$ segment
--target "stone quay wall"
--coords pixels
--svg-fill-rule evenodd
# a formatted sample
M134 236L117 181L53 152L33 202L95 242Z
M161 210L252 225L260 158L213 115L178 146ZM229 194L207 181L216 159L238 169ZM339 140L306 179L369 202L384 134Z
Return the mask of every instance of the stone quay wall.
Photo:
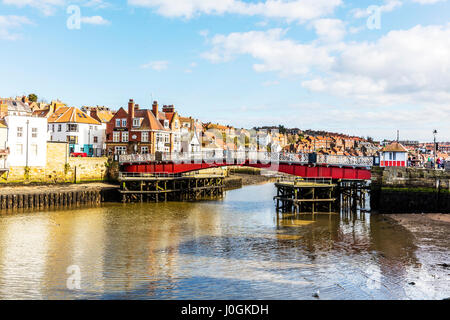
M428 188L440 190L450 190L450 171L416 168L411 168L389 167L388 168L374 167L372 170L372 186L376 188Z
M0 176L0 184L17 184L40 183L44 184L53 183L74 183L100 181L105 181L110 180L109 168L111 165L107 157L92 158L86 157L69 157L69 147L67 143L47 142L47 159L45 167L26 167L10 166L9 171L4 173Z
M384 168L374 167L372 171L371 200L371 207L373 212L386 213L450 213L450 171L416 168Z

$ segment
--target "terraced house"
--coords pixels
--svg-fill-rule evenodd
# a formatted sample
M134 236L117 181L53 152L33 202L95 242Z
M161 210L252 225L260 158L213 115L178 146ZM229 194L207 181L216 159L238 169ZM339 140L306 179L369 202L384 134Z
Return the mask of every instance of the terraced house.
M48 129L50 136L50 141L57 142L65 142L69 143L69 150L72 155L89 156L100 156L103 154L104 132L102 128L101 123L84 112L74 107L60 107L54 111L48 119Z

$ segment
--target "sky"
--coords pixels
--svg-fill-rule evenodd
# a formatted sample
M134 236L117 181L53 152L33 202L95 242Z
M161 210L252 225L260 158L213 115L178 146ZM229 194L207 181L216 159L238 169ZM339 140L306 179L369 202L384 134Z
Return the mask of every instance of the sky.
M114 109L126 106L130 97L142 107L151 108L151 100L157 100L160 105L173 104L181 115L208 121L242 127L273 125L338 132L378 139L395 139L400 129L400 140L432 141L434 128L438 131L437 141L450 141L450 0L186 0L0 0L0 97L12 97L33 92L46 101L59 99L72 106L104 105Z

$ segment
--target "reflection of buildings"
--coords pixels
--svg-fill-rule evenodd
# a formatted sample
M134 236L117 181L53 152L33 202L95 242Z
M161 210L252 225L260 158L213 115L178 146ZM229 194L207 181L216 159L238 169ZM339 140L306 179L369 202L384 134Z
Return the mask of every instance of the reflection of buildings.
M51 299L72 298L78 294L103 291L104 275L104 253L105 241L104 222L105 214L101 209L85 209L81 215L76 211L60 211L38 216L19 216L1 220L0 237L0 299ZM81 291L68 291L66 285L68 277L67 268L72 265L79 265L81 272Z

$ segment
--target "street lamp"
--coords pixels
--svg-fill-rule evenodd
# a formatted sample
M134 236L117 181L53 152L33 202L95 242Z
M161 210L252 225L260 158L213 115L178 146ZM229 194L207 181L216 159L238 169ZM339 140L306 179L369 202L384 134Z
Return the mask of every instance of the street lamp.
M437 154L436 145L436 140L437 130L435 130L437 129L433 130L434 140L434 169L436 169L436 158Z

